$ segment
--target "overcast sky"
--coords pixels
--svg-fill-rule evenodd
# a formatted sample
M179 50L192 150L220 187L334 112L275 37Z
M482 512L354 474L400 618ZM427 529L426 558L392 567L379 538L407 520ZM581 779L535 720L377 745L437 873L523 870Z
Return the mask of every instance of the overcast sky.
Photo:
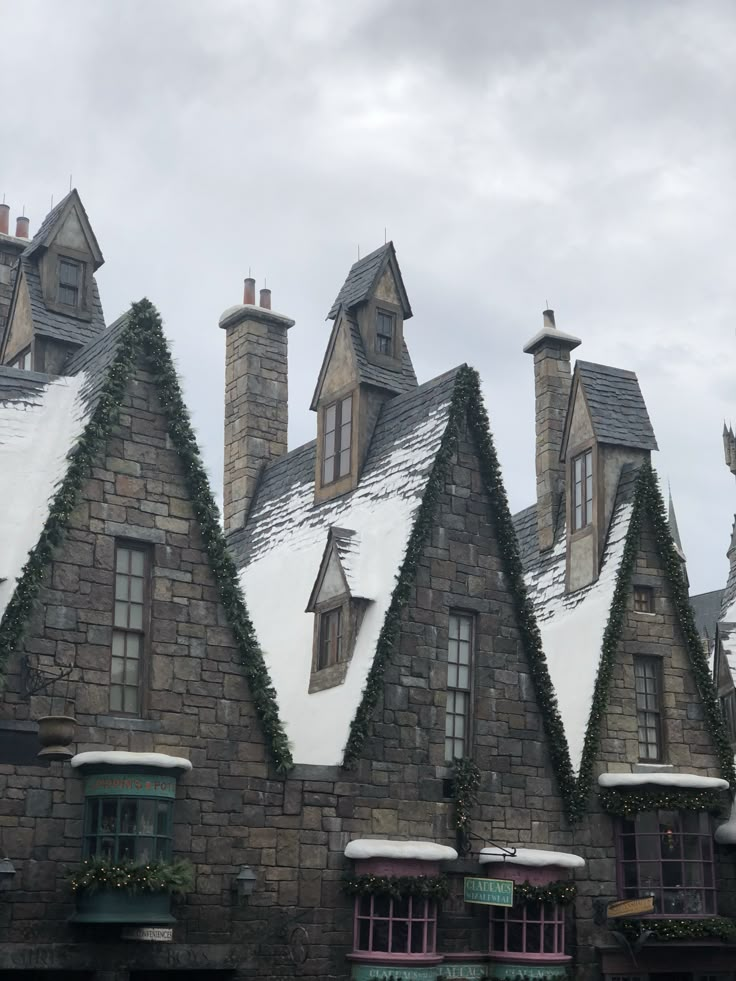
M533 364L521 347L541 327L541 310L550 303L561 329L583 338L577 356L637 371L661 449L654 459L664 481L670 480L693 589L722 588L736 495L722 456L723 418L736 421L734 262L736 143L736 6L733 2L492 0L196 0L23 0L0 0L3 46L0 187L15 214L24 205L33 230L74 179L107 259L98 276L108 323L143 294L157 304L165 320L209 471L219 494L221 482L224 337L216 324L223 309L242 300L242 280L249 270L273 289L273 307L297 320L290 334L290 445L314 438L315 417L307 408L330 330L325 316L354 258L393 238L414 312L406 333L420 382L463 360L479 369L512 507L519 510L534 499Z

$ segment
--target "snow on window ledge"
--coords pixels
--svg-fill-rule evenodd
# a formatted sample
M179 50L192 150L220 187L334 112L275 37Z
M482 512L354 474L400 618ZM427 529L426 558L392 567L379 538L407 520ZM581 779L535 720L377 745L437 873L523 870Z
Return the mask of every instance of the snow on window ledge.
M375 858L383 858L403 860L436 861L452 861L458 859L457 851L451 847L427 841L404 841L381 839L354 839L348 843L345 849L345 858L360 860Z
M183 771L188 771L192 769L192 764L188 759L156 753L141 753L121 751L89 751L75 755L71 761L71 767L76 768L92 765L135 766L143 766L169 770L176 769Z
M668 786L693 789L727 790L729 786L727 780L693 774L668 772L653 772L651 773L604 773L599 776L598 783L601 788L626 787L636 787L646 785Z
M479 861L480 865L489 864L505 864L539 868L543 867L552 866L571 869L584 867L586 861L580 856L570 853L530 848L515 848L515 855L508 854L509 850L493 846L484 848L480 852Z

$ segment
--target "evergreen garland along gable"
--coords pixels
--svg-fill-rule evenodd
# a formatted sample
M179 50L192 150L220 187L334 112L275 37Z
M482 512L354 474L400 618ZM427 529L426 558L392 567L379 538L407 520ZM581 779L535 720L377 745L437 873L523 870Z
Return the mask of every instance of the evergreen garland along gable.
M276 770L285 774L294 764L279 714L276 696L239 585L236 566L227 548L218 512L203 465L157 310L147 299L132 305L117 345L117 350L91 418L70 454L66 474L51 504L43 530L23 569L14 593L0 622L0 673L4 672L8 656L17 649L54 549L59 544L95 459L105 445L119 414L119 409L140 351L145 355L167 420L169 437L181 460L195 516L198 520L203 542L236 643L252 697Z
M704 711L704 722L712 737L723 777L734 788L736 784L733 755L706 658L698 634L680 559L673 542L658 481L651 464L647 463L641 467L636 483L630 521L608 621L604 632L601 654L577 783L577 796L570 816L574 821L584 813L593 782L594 766L600 747L602 718L606 712L617 650L623 631L626 607L632 587L632 579L640 543L643 523L646 517L651 521L654 536L664 568L664 574L671 591L672 600Z
M449 467L465 418L477 448L482 479L491 500L491 521L496 535L521 637L544 726L553 767L567 812L573 809L575 798L575 781L566 739L531 602L527 595L516 535L491 434L488 416L483 404L478 373L464 365L457 374L446 428L420 504L391 600L377 644L375 657L367 678L362 697L351 726L343 758L343 766L350 769L357 764L370 729L371 720L382 693L385 671L398 641L402 611L410 598L418 564L435 522Z

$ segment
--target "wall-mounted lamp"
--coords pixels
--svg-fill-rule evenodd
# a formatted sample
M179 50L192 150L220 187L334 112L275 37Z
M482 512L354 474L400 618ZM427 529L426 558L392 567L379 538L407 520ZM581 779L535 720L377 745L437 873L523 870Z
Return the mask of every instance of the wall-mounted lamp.
M0 861L0 891L5 891L9 890L16 874L16 870L10 859L6 857Z
M233 890L241 901L245 901L254 891L257 879L256 873L247 865L243 865L234 879L232 885Z

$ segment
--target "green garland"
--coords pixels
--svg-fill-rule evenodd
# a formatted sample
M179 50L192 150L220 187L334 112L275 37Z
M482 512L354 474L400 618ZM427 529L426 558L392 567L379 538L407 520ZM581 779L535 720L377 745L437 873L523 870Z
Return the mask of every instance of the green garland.
M455 805L455 826L458 845L458 850L465 855L470 849L470 824L471 808L478 800L478 791L481 779L481 771L471 758L462 758L454 760L453 794Z
M128 862L112 863L106 860L92 858L85 860L80 868L68 874L72 890L78 894L85 893L90 895L100 891L118 891L134 894L142 892L184 895L194 887L194 869L188 861L180 860L173 862L151 862L145 865Z
M577 889L575 883L569 880L557 880L544 885L538 886L526 881L514 884L514 905L526 905L531 903L554 904L561 906L566 906L573 903L577 894Z
M662 942L701 939L719 939L731 943L736 942L736 923L730 919L718 916L709 918L695 919L648 918L640 920L617 920L614 928L624 935L629 942L636 942L644 931L652 933L651 939Z
M287 738L280 719L276 697L239 585L236 565L227 548L218 512L203 465L158 313L150 301L145 299L134 304L121 327L115 356L91 418L71 454L66 474L54 498L38 542L31 552L0 624L0 673L4 668L8 656L17 649L54 549L61 540L84 483L113 429L139 352L144 353L168 422L168 434L180 458L195 515L198 520L204 545L235 640L257 713L277 772L286 772L294 765Z
M410 597L419 561L435 521L448 470L465 419L478 449L481 474L492 503L491 516L521 635L547 738L548 748L562 797L570 811L575 798L575 781L566 739L531 602L527 595L516 536L485 408L482 400L479 377L473 369L464 366L458 370L446 428L420 504L391 600L378 640L374 660L368 675L361 700L351 725L342 764L348 769L358 764L374 711L383 690L383 678L398 639L402 612Z
M380 876L368 874L357 876L349 876L344 879L343 890L350 896L378 895L399 899L409 896L439 901L447 898L449 894L449 883L446 876Z
M714 814L721 813L724 808L723 791L674 788L643 787L627 789L610 788L600 792L599 799L602 809L609 814L620 817L629 817L641 812L661 810L676 810L707 811Z
M657 477L649 463L640 468L636 483L629 527L608 620L604 633L600 660L589 717L574 801L570 816L574 821L584 813L593 782L595 766L600 747L602 721L606 713L617 651L622 635L644 520L650 519L666 579L670 586L673 605L683 634L691 666L705 714L705 724L713 739L722 774L732 787L736 786L734 759L705 655L697 632L681 561L673 542Z

